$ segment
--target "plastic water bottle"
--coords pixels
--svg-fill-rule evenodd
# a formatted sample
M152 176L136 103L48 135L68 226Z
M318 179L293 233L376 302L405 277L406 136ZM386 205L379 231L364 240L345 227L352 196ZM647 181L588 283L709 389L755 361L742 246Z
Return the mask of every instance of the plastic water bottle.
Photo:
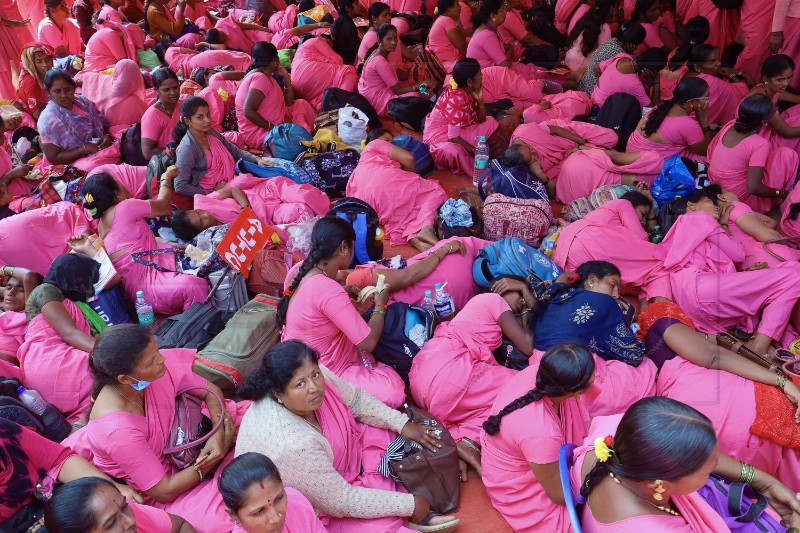
M475 159L473 175L473 186L478 186L480 179L489 166L490 153L488 145L484 136L475 137L477 141L474 158Z
M437 316L441 320L450 320L455 313L455 308L453 299L441 283L436 283L435 287L434 310Z
M19 386L15 391L24 405L29 409L41 417L45 427L54 434L68 434L71 429L69 422L50 404L44 400L40 394L36 391L27 389L23 386Z
M426 290L423 298L419 306L424 309L429 310L435 314L434 302L432 297L432 293L430 290Z
M153 308L145 299L143 291L137 291L136 295L137 299L135 304L138 320L141 325L150 325L154 323L155 319Z

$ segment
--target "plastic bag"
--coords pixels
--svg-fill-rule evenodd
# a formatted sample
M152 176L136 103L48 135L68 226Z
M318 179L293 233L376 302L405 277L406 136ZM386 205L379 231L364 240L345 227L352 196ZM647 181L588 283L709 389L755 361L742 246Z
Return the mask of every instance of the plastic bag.
M651 188L651 193L659 208L670 201L679 196L684 196L690 193L696 189L696 184L693 176L689 171L683 162L680 155L677 154L665 160L664 165L660 174L655 180Z
M290 235L286 245L287 250L292 253L300 253L306 256L310 250L311 244L311 233L314 226L321 216L310 218L304 215L297 223L286 226L286 229Z
M338 132L339 136L344 143L350 147L355 149L360 153L362 149L361 145L362 141L366 139L367 131L368 116L361 110L352 106L348 105L339 109L338 126Z

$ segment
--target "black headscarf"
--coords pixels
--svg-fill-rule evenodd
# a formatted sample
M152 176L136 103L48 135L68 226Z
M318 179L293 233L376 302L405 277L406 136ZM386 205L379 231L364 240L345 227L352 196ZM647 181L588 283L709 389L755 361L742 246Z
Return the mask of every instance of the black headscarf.
M99 263L88 257L81 254L71 253L65 253L56 257L44 278L44 282L58 287L64 297L75 302L86 302L89 290L99 279Z

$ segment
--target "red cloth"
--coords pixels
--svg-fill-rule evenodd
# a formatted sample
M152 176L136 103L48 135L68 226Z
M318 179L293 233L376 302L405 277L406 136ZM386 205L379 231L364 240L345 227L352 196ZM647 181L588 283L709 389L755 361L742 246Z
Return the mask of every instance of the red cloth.
M673 318L694 329L694 324L689 316L676 304L670 301L662 301L647 306L637 317L637 323L641 326L636 335L638 339L644 341L648 331L653 325L657 321L662 318Z
M800 427L795 419L796 408L782 391L776 386L755 382L754 392L756 405L756 416L753 424L750 429L751 434L767 439L786 448L792 448L800 451ZM789 376L795 384L800 385L800 378L793 376Z
M445 87L445 89L437 101L436 106L440 113L450 126L454 126L467 127L478 122L477 103L475 99L464 88L452 89L452 87Z

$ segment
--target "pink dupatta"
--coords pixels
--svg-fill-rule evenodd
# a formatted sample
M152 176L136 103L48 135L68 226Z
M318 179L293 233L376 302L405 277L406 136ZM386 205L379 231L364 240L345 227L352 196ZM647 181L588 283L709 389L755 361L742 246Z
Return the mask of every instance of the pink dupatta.
M355 419L350 409L344 402L335 386L325 379L326 388L322 405L316 412L317 418L324 436L330 445L333 452L333 467L348 483L352 484L360 474L362 461L362 450L360 442L363 431Z

